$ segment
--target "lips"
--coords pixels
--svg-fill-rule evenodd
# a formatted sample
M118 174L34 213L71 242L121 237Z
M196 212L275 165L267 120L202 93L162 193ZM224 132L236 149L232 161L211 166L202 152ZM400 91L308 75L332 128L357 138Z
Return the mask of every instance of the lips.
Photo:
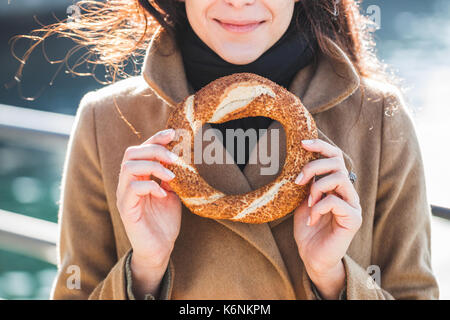
M224 20L214 19L221 27L230 32L243 33L252 31L259 27L265 21L249 20Z

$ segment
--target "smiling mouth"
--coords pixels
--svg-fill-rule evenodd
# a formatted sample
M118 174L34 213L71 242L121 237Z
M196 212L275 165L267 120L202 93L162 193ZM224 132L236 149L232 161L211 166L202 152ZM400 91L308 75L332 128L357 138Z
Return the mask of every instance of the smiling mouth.
M239 33L244 33L249 32L254 30L264 23L266 21L226 21L228 20L222 21L218 19L214 19L214 21L218 23L221 27L230 32Z

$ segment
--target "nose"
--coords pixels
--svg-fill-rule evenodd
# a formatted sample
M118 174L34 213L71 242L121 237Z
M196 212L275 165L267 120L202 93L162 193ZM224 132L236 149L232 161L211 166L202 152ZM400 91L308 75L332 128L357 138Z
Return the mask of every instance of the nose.
M257 0L224 0L227 4L238 8L242 7L246 5L250 5L254 3Z

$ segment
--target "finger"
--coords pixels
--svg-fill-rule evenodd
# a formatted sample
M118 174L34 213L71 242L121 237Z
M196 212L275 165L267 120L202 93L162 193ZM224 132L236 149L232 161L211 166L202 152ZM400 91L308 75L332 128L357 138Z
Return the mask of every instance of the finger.
M140 219L141 215L140 210L135 210L136 206L140 203L142 196L151 195L160 198L166 197L167 193L163 190L161 188L156 181L152 180L142 181L144 180L138 180L136 181L132 181L127 187L122 194L118 193L118 198L122 197L121 201L124 211L120 213L124 215L125 221L131 221L136 222Z
M122 164L122 172L126 175L125 180L127 181L136 180L136 177L144 176L149 177L152 175L164 181L168 181L174 179L175 175L172 171L166 168L158 162L145 160L128 160Z
M347 175L342 171L337 171L322 178L318 180L313 182L310 189L310 200L308 204L311 208L317 201L321 200L323 194L325 194L328 192L335 191L343 200L347 202L351 205L356 208L359 202L358 198L357 193Z
M159 131L142 143L142 145L147 144L160 144L165 145L172 141L175 136L175 130L171 128L165 130Z
M300 173L296 178L295 183L302 185L308 183L310 179L317 175L325 174L331 172L339 171L340 170L347 171L343 159L336 157L329 158L319 159L311 161L304 166L303 167Z
M311 140L302 140L302 147L310 151L316 152L320 153L326 157L335 157L342 156L342 152L339 148L324 141L320 139L313 139Z
M130 160L157 160L162 161L168 163L174 163L179 157L174 153L165 148L164 146L156 144L149 144L147 145L132 146L127 148L124 155L123 162Z
M158 162L145 160L127 160L122 163L121 168L117 192L121 193L125 193L127 188L131 181L140 180L150 180L151 174L158 178L162 180L169 180L173 179L174 174L168 169Z
M361 213L359 209L355 209L342 199L332 193L327 196L312 207L310 215L311 215L310 226L314 225L318 221L322 215L329 213L333 214L335 218L337 223L342 227L351 230L355 230L359 228L361 224L362 220Z
M151 180L147 181L131 181L130 186L133 192L132 193L136 196L145 196L150 194L156 197L161 198L162 198L168 195L167 194L154 180Z

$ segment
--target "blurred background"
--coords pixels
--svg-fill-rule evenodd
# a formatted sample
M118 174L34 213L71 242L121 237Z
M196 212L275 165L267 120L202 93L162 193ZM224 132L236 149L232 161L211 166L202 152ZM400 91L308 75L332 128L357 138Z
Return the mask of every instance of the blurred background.
M46 61L45 54L52 60L62 59L75 44L67 39L49 39L45 43L43 52L40 46L30 57L25 67L20 86L13 79L20 64L11 53L10 38L15 35L28 33L42 24L46 25L66 18L72 12L70 8L77 1L61 0L2 0L0 4L0 216L0 299L47 299L56 273L56 264L57 216L62 170L68 138L79 101L85 93L104 86L92 77L76 77L65 71L61 64L51 64ZM426 172L428 196L433 209L432 226L432 263L440 285L441 299L450 299L450 252L447 245L450 240L450 215L444 208L450 208L450 191L448 185L450 174L448 167L450 132L448 128L450 109L447 99L450 86L450 0L364 0L362 9L380 27L376 32L378 56L392 67L393 71L403 80L402 85L406 90L406 98L413 115L423 154ZM21 56L31 43L21 39L16 45L16 52ZM104 75L98 70L97 78L104 81Z

